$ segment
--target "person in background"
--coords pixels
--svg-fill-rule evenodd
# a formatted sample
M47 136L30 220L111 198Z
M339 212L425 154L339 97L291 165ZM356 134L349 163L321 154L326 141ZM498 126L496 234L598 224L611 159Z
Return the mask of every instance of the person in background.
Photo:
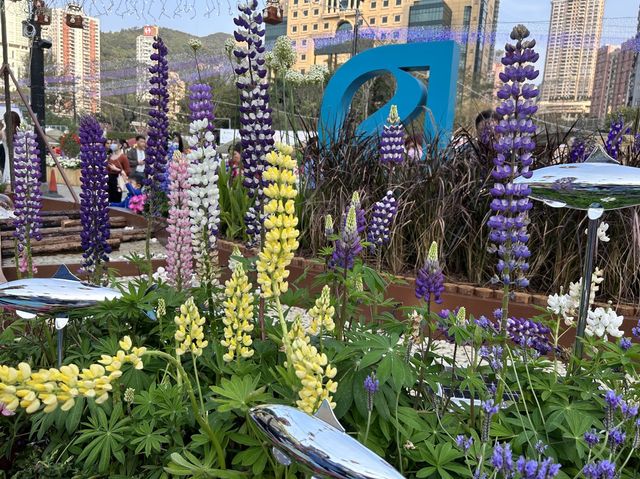
M242 167L242 149L240 143L236 143L233 147L231 153L229 161L229 165L230 179L233 181L237 177L241 175Z
M2 178L1 182L5 184L9 184L11 180L10 177L10 168L8 162L9 157L6 142L7 134L11 134L13 139L17 131L21 124L21 119L17 112L13 111L5 112L4 118L4 122L2 122L2 129L0 133L1 144L0 157L0 166L2 169ZM11 133L8 133L6 127L9 123L9 114L11 118Z
M130 148L130 147L126 139L121 139L120 142L121 147L124 154L127 155Z
M109 176L108 181L108 189L109 203L118 203L122 201L122 193L123 187L119 186L118 178L122 175L128 177L131 172L130 165L126 155L124 155L117 141L112 141L109 146L108 171Z
M120 202L110 203L110 206L115 207L129 208L130 200L135 196L142 195L142 174L134 172L129 178L125 186L127 191L127 195L125 199Z
M178 150L182 153L185 153L183 140L181 134L178 132L174 132L171 136L171 144L170 144L172 151Z
M127 158L131 167L135 172L139 173L144 174L145 164L146 138L142 135L137 135L136 138L136 143L134 147L129 149L127 153Z
M495 134L495 128L499 123L502 118L492 109L488 109L481 112L476 116L475 123L476 134L480 143L485 146L490 146Z

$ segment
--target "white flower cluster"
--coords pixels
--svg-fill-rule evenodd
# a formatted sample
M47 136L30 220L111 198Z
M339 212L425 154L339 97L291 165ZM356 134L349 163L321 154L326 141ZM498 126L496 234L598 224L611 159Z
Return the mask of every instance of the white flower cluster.
M201 276L207 275L210 277L199 279L210 281L214 273L211 258L215 251L216 237L219 221L219 200L218 177L219 162L215 148L215 139L213 134L208 128L208 118L194 121L190 123L190 134L187 138L190 150L187 156L189 163L189 200L191 231L193 251L198 266L197 270Z
M618 316L616 312L609 306L605 308L600 307L588 312L587 323L585 330L585 333L589 336L603 337L606 341L609 335L616 338L622 337L624 333L619 329L623 321L623 316Z
M296 62L297 55L290 39L286 36L279 36L276 40L270 56L269 57L270 62L269 66L275 70L284 72L290 69Z
M202 47L202 43L199 39L195 38L193 38L188 41L188 45L192 50L196 51L201 49Z
M70 158L62 156L58 156L58 161L63 168L70 169L79 169L81 165L80 158ZM51 167L55 167L55 162L51 156L47 154L46 161L47 166Z
M588 311L587 322L585 333L590 336L600 337L606 339L610 336L617 338L622 336L623 332L619 329L623 321L623 316L618 316L616 312L609 306L605 308L599 307ZM562 316L566 325L571 327L574 323L574 320L578 313L582 286L582 278L576 283L570 283L569 294L555 294L548 297L548 303L547 310L556 315ZM602 270L597 267L592 276L592 282L589 301L590 306L594 303L595 297L600 285L604 279Z
M303 74L295 70L288 70L285 74L285 81L296 85L313 84L320 84L324 83L329 74L329 71L327 65L312 65L308 73L307 74Z
M236 46L236 43L233 37L232 37L225 39L224 46L224 50L227 55L227 56L231 57Z
M603 242L609 242L611 238L607 235L607 231L609 228L609 224L605 222L601 222L598 227L597 234L598 239ZM585 234L587 234L589 230L585 230Z
M566 325L571 327L574 323L574 320L578 313L582 286L582 277L578 282L570 284L569 290L569 294L555 294L548 297L548 302L547 310L556 315L562 316ZM592 279L589 302L590 306L595 300L595 295L599 290L599 286L604 280L603 271L596 267Z

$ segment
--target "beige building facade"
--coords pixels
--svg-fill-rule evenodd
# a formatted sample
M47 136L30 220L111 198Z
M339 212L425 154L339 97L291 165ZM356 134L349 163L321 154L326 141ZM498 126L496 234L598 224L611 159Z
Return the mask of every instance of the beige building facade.
M347 61L354 52L389 43L401 43L421 40L424 30L441 31L447 36L452 37L461 43L462 49L461 69L468 71L471 78L491 81L491 76L496 24L500 0L369 0L365 1L351 0L286 0L280 4L282 11L282 23L267 24L267 43L273 42L277 37L285 35L291 39L297 52L297 61L294 68L304 73L314 64L325 63L332 69ZM353 34L356 28L360 31L357 37Z
M590 110L598 50L601 39L605 0L552 0L549 34L540 103L541 113L559 111L565 112L568 116L588 114Z
M9 47L8 52L9 65L16 76L18 80L28 77L28 68L27 64L29 56L29 49L30 41L22 33L22 22L27 19L27 0L20 0L18 1L9 1L5 2L6 14L7 34ZM0 39L0 56L4 47Z

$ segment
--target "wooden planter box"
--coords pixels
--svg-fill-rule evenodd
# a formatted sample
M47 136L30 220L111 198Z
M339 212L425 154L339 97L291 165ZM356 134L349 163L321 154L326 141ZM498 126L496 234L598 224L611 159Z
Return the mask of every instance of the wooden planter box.
M62 168L67 176L71 185L77 187L81 186L81 169L72 169ZM64 185L64 180L59 170L55 167L51 167L47 166L47 175L46 182L49 183L51 176L51 171L55 169L56 180L57 184L61 184Z

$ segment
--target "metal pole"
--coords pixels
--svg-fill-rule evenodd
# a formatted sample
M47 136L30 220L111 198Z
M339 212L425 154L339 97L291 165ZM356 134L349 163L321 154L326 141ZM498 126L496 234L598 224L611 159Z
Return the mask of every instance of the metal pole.
M583 351L583 343L589 308L589 304L595 252L597 241L597 231L599 226L600 218L603 214L603 210L600 205L594 204L588 209L588 219L587 242L585 257L583 267L581 295L579 309L579 315L576 332L575 352L575 356L578 360L582 359Z
M31 107L36 115L41 128L44 130L46 125L45 120L45 89L44 66L44 51L41 44L41 26L35 22L36 10L34 7L32 15L30 20L35 29L35 35L32 41L30 71L30 85ZM38 134L37 140L38 144L41 172L41 182L47 183L46 168L46 147L44 138Z
M6 1L0 0L1 4L0 11L0 27L2 31L3 58L2 73L4 84L5 116L5 126L6 138L5 143L6 147L5 156L5 168L9 167L10 175L11 189L13 192L14 186L14 167L13 160L14 156L13 145L13 137L12 133L13 129L12 120L10 113L12 111L11 104L8 55L8 42L5 11L6 7Z
M58 368L62 367L63 353L63 328L61 328L57 330L57 360Z

